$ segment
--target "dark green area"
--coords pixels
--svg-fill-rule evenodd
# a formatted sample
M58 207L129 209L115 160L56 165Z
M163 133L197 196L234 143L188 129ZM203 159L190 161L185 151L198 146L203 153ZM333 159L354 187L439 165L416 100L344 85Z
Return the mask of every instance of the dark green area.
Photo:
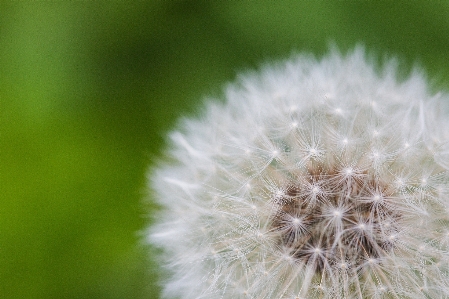
M152 205L143 201L146 197L146 171L163 150L165 133L172 128L179 116L193 115L199 111L203 97L220 95L223 83L233 80L239 71L257 68L264 62L285 58L294 53L306 51L322 57L333 42L344 52L361 43L378 58L397 56L406 72L415 64L425 70L434 88L449 89L449 1L162 1L3 1L0 5L0 298L158 298L157 270L139 234L146 226Z

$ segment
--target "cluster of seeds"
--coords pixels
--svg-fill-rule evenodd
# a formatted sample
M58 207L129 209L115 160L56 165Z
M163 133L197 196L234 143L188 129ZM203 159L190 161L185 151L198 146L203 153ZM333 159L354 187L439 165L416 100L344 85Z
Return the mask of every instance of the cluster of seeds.
M444 100L430 96L423 79L415 74L403 82L396 81L394 68L388 68L380 75L366 63L362 49L358 49L346 57L334 52L320 62L304 55L273 68L267 68L259 75L248 75L226 89L226 104L211 103L202 118L185 120L182 127L171 135L170 162L157 169L151 178L158 202L164 208L150 234L151 243L163 249L162 257L169 272L163 294L164 298L231 299L349 299L375 298L438 299L449 298L449 157L449 113L448 96Z
M297 178L296 184L288 185L281 189L282 191L274 195L273 200L276 206L275 212L272 217L271 232L278 235L278 245L285 250L301 263L310 264L317 272L321 272L327 267L352 267L359 268L370 259L377 259L391 251L400 230L400 221L401 215L392 199L392 190L388 190L388 185L367 173L358 173L353 169L326 169L322 163L312 163L304 176Z

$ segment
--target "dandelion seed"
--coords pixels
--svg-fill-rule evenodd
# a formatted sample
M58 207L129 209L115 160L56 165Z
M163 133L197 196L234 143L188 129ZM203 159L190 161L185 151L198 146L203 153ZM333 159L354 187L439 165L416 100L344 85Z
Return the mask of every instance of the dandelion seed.
M167 278L163 286L163 298L251 299L306 298L310 299L397 298L420 299L447 298L449 291L449 154L449 96L442 93L432 97L418 72L403 82L396 82L394 68L388 66L380 75L366 62L362 49L358 48L344 58L335 51L318 62L307 56L300 56L275 67L265 69L261 75L248 75L227 89L225 104L209 103L201 120L187 119L179 130L171 135L170 163L161 165L151 173L151 187L163 209L148 233L150 242L163 250L161 257L167 270Z

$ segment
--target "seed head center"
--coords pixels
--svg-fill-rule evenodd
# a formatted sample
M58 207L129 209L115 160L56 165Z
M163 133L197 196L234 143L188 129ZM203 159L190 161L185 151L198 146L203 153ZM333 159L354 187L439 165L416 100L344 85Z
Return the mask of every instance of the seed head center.
M275 192L272 197L276 208L271 217L271 229L278 243L296 262L312 265L316 272L321 272L326 267L362 267L370 259L376 260L391 251L395 245L399 230L401 216L397 210L391 203L387 205L382 203L382 199L387 191L387 185L373 175L366 173L356 173L360 179L351 179L346 176L354 173L353 168L345 168L341 170L321 165L308 169L306 174L299 175L297 181L282 187L283 193Z

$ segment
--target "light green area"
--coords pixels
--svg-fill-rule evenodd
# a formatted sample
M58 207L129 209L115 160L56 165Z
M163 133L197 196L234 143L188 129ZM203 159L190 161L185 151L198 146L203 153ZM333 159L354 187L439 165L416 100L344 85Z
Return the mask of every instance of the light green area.
M406 71L416 64L426 71L433 87L449 90L449 2L443 1L127 1L62 1L2 1L0 5L0 298L158 298L157 272L148 249L143 247L139 232L145 228L152 205L144 202L147 167L162 153L164 136L179 116L196 114L200 110L203 97L219 95L225 82L233 80L239 71L257 68L262 62L289 57L293 53L307 51L321 57L333 42L344 52L360 42L381 61L384 56L397 56Z

